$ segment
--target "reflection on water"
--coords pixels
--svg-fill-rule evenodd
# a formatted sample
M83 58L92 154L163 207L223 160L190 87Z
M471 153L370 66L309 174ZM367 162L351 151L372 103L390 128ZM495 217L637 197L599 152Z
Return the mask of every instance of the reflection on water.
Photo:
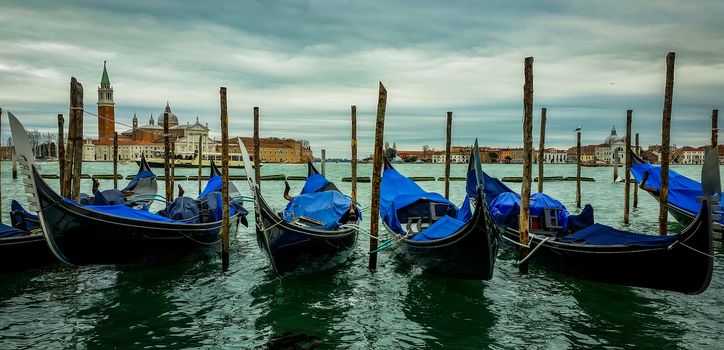
M377 272L367 271L368 238L362 235L353 258L345 266L317 275L278 279L272 272L265 254L257 247L252 214L249 228L241 228L232 245L230 270L222 273L219 259L161 267L121 268L107 266L69 267L54 264L39 270L0 275L0 349L31 348L135 348L146 347L191 348L205 347L254 348L277 345L312 346L319 348L495 348L660 347L716 348L724 342L724 280L724 253L716 252L714 276L709 290L698 296L605 285L573 279L532 265L528 276L519 276L512 253L501 251L491 282L450 280L422 273L417 267L404 265L389 252L380 253ZM611 183L609 168L583 168L583 176L595 177L597 182L583 183L583 201L595 204L597 221L622 228L623 185ZM640 206L632 212L631 230L655 232L658 204L648 196L640 196ZM575 198L574 185L566 182L545 183L546 190L572 209ZM24 198L20 182L9 179L9 167L3 164L3 208L9 208L10 198ZM265 198L279 211L287 204L282 198L283 182L263 182ZM422 176L442 176L442 165L396 165L403 174ZM349 175L349 164L327 164L328 173L343 192L350 193L350 184L338 180ZM262 168L263 174L305 175L304 165L269 165ZM496 177L520 175L520 165L484 165L484 169ZM570 176L576 173L573 165L546 166L546 175ZM109 163L84 164L84 174L111 173ZM463 182L451 182L452 201L461 202L464 195ZM369 206L370 184L360 184L358 197L363 207ZM198 192L196 181L180 181L190 197ZM442 192L443 182L420 182L426 190ZM695 179L700 169L692 166L675 168ZM120 174L135 174L135 164L120 164ZM464 176L465 165L452 165L452 176ZM371 166L361 164L358 176L371 176ZM302 181L290 181L293 192L302 189ZM177 174L195 175L194 169L177 169ZM111 180L101 180L102 189L113 185ZM246 184L238 181L237 187L247 195ZM47 164L42 172L53 172L55 164ZM681 229L672 220L671 229ZM233 174L243 174L243 170L234 169ZM57 180L49 180L51 185L57 187ZM159 194L165 191L159 182Z

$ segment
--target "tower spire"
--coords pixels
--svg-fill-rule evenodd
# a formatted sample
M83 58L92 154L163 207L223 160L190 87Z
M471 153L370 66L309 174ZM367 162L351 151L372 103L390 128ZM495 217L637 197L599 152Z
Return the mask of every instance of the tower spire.
M101 81L101 86L106 87L110 86L110 82L109 77L107 71L106 65L106 61L104 59L104 66Z

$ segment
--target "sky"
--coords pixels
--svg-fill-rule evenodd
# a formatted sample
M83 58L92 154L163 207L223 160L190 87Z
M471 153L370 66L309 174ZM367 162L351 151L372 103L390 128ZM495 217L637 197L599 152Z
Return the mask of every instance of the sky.
M724 98L724 1L345 1L157 1L29 1L0 3L0 108L13 112L30 129L57 132L56 113L68 114L69 78L76 77L84 86L85 109L94 112L104 59L107 63L116 105L116 121L129 125L135 112L141 125L162 112L167 100L182 123L195 121L196 117L211 128L211 137L220 138L219 86L228 88L230 135L252 135L252 107L261 107L261 136L309 140L316 155L325 147L328 157L350 158L350 105L357 105L359 151L362 156L372 153L378 86L380 80L389 92L385 122L385 141L397 143L398 149L419 150L424 145L441 149L445 146L445 112L453 111L453 145L471 145L476 137L482 145L515 147L522 144L523 58L534 56L534 145L538 142L540 109L547 106L546 146L565 148L575 145L574 128L581 125L583 144L602 143L613 125L624 135L626 109L633 109L633 130L640 133L642 145L660 143L666 53L677 52L672 123L672 144L704 145L709 141L711 110L720 108ZM97 136L97 118L85 114L84 137L93 138ZM9 137L8 127L3 127L3 138Z

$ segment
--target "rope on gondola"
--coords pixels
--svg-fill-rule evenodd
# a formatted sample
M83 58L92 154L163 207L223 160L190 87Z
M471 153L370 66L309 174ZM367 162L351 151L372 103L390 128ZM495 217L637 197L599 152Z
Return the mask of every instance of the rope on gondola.
M380 252L380 251L392 248L396 240L392 239L385 238L372 236L370 232L365 228L357 224L345 224L340 226L340 228L352 228L358 230L358 233L362 233L367 236L380 242L380 244L377 249L370 251L369 254Z
M700 251L680 241L677 241L675 242L666 248L669 250L673 249L673 247L677 244L679 244L695 252L703 255L709 258L714 258L714 256L710 254Z
M521 243L518 241L513 240L507 237L503 234L500 235L500 236L512 243L519 246L526 248L530 248L530 245L525 245Z
M517 262L517 263L515 264L520 265L526 262L545 242L551 238L552 237L545 237L536 247L532 249L528 255L523 259Z

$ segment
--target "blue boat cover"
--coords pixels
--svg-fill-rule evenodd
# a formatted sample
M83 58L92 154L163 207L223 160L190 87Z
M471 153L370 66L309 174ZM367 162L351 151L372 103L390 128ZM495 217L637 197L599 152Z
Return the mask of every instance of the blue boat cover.
M219 175L215 175L217 176L212 176L208 181L205 187L198 197L199 199L204 197L208 194L212 192L214 192L221 191L222 185L222 177Z
M668 202L690 213L691 215L696 216L702 204L695 199L702 196L702 188L701 183L686 177L672 170L669 170L669 187ZM656 189L660 191L660 181L661 167L645 163L632 164L631 171L635 178L636 182L640 184L643 179L645 172L649 174L645 185ZM724 224L724 215L720 220Z
M624 245L640 247L648 247L667 246L677 241L678 235L665 236L641 234L623 231L615 229L609 226L598 224L594 224L573 234L557 238L560 242L577 243L588 245L599 245L603 246L612 245Z
M163 210L159 211L158 215L164 216L175 221L182 221L190 223L199 223L199 202L192 198L183 196L177 198Z
M92 205L116 205L127 204L127 200L121 191L114 189L108 189L110 190L97 191L93 198Z
M432 202L449 204L454 207L454 204L443 196L437 193L425 191L414 182L401 174L393 168L389 168L384 170L381 183L380 200L380 215L390 229L399 233L403 233L401 225L397 216L397 211L420 200L428 200Z
M472 209L470 203L470 196L468 195L467 194L463 202L460 206L456 213L456 219L461 221L465 223L465 222L469 221L472 217Z
M142 210L135 209L126 205L103 205L99 206L91 205L82 205L82 207L105 214L117 216L131 219L161 222L174 222L174 221L164 216L152 213ZM69 199L64 198L64 201L77 205L79 204Z
M440 239L446 237L459 230L465 225L465 222L446 215L441 218L424 230L412 237L411 240L416 241L428 241Z
M518 215L520 208L520 196L514 192L506 192L500 194L491 201L489 208L491 214L498 225L506 225L510 224L511 215ZM563 209L558 212L558 221L564 232L567 226L569 213L561 202L546 194L542 193L532 193L530 202L529 212L531 216L542 216L544 209L550 208Z
M284 220L291 222L303 216L320 222L325 230L334 230L340 226L340 221L345 214L349 211L350 207L353 203L348 197L337 191L326 191L322 192L306 193L294 197L287 205L283 213Z
M322 175L320 174L313 174L308 176L305 182L305 184L300 194L305 194L310 193L317 192L325 187L325 186L331 182Z
M11 224L13 227L23 231L29 231L40 228L40 224L38 216L27 211L15 200L12 200L11 205Z
M223 216L223 207L222 196L221 192L213 192L204 196L201 200L202 202L206 202L208 207L209 213L210 215L209 220L213 222L221 221ZM245 215L245 209L239 204L233 201L230 201L229 213L230 217L235 215L238 211Z
M484 192L486 200L488 205L500 194L508 192L515 192L498 179L490 176L483 172L484 184Z
M21 236L27 234L27 231L24 231L4 224L0 224L0 239L3 238L7 238Z

